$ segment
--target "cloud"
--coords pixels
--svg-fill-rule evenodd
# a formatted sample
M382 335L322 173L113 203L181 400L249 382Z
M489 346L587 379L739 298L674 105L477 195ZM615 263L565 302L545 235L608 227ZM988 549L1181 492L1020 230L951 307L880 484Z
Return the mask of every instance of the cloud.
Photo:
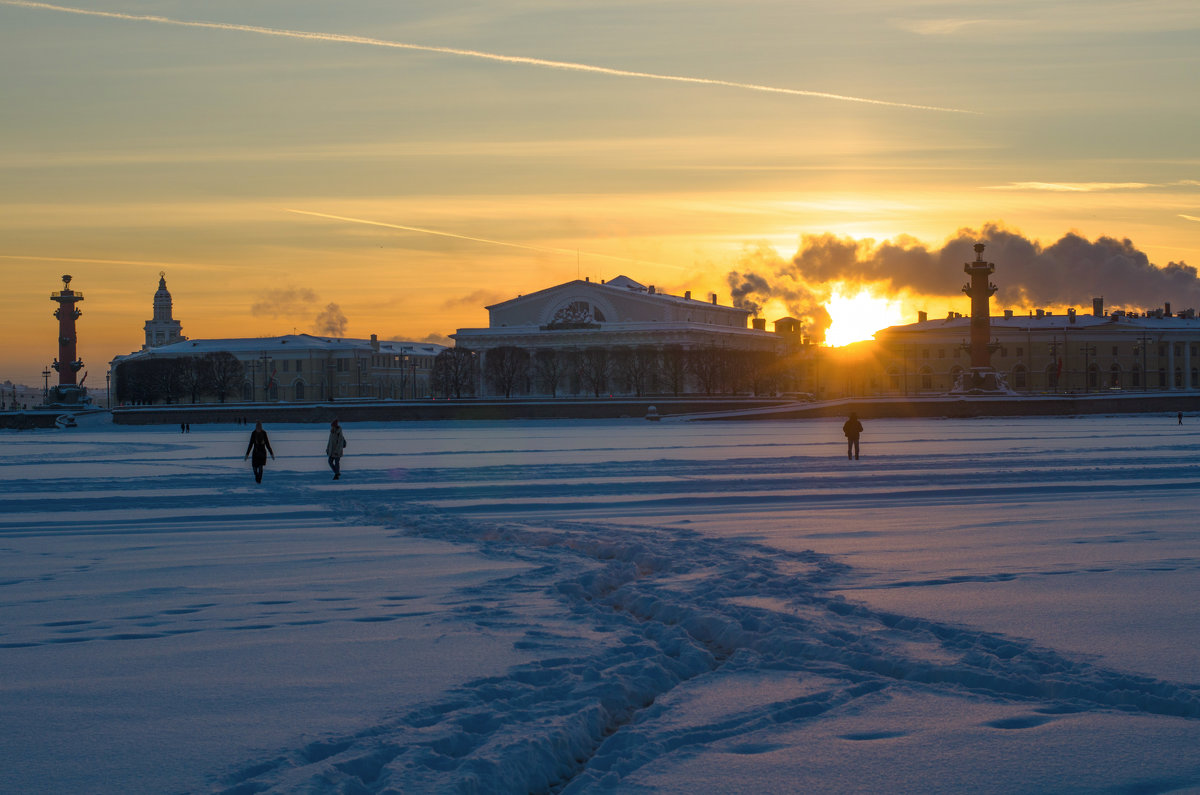
M1186 219L1186 220L1200 222L1200 217L1190 215L1186 214L1180 214L1179 217Z
M1105 297L1109 306L1143 311L1170 302L1177 308L1200 308L1200 282L1196 268L1179 261L1156 267L1130 240L1102 236L1093 241L1071 232L1048 246L992 223L979 229L961 229L940 248L929 248L908 237L882 243L825 235L805 236L790 263L765 246L747 253L729 278L736 305L755 310L769 299L783 300L796 315L814 318L814 307L826 300L835 284L875 285L892 294L903 292L929 296L961 296L964 263L975 260L973 245L981 241L987 246L983 257L997 266L992 280L997 286L996 303L1003 306L1057 306L1085 304L1093 297Z
M770 93L818 98L908 109L978 115L975 111L882 100L823 92L714 79L624 70L585 64L446 47L422 45L350 35L291 30L239 24L180 20L161 16L129 14L78 8L25 0L0 0L1 5L130 21L250 33L280 37L401 49L481 59L505 63L622 77L707 85Z
M349 322L337 303L330 302L325 308L315 319L315 332L320 335L338 338L344 337Z
M306 288L289 286L279 289L267 290L260 295L259 299L252 304L250 310L251 314L257 316L280 317L293 317L308 314L311 310L312 306L318 299L316 294L313 290Z
M480 289L465 295L448 299L443 303L442 308L446 310L451 310L463 308L476 308L485 307L515 297L497 292L484 289Z
M1192 180L1179 180L1165 183L1117 182L1066 182L1062 183L1032 181L1011 183L1004 185L985 186L984 190L993 190L1016 191L1020 190L1062 192L1099 192L1200 186L1200 181Z
M420 340L421 342L440 345L447 347L455 347L455 341L446 335L435 333L430 333Z

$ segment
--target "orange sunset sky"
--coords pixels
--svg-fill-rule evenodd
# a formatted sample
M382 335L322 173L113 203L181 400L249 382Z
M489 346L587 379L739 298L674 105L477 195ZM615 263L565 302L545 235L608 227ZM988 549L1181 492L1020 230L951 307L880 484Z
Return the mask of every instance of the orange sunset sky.
M160 270L165 271L184 334L196 338L322 331L318 317L334 303L349 336L441 340L457 328L487 325L485 305L575 278L627 276L669 292L716 293L729 304L739 278L752 273L788 289L748 295L769 320L864 290L891 303L874 328L966 308L962 273L959 241L1000 232L1045 250L1070 233L1086 242L1061 274L1062 255L1018 264L1018 246L988 246L996 271L1002 307L1089 305L1094 294L1114 305L1200 306L1193 265L1200 264L1200 46L1200 17L1193 2L969 2L621 0L247 2L134 0L65 5L0 0L0 262L7 287L0 296L0 377L35 385L58 350L50 294L68 272L83 295L79 350L95 387L112 357L140 348ZM813 253L821 240L849 243L854 261L870 259L886 240L896 258L843 269ZM904 277L886 275L901 259L908 263Z

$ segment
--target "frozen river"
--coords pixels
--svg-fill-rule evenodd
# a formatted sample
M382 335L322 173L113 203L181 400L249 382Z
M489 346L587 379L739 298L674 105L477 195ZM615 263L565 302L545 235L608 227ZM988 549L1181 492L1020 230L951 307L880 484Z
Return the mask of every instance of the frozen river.
M259 486L242 459L249 428L195 425L193 429L114 427L94 418L70 431L0 431L0 722L0 790L7 792L882 792L1169 792L1200 789L1200 492L1197 458L1200 419L1139 416L984 420L867 420L860 461L847 461L839 420L661 423L630 420L571 422L348 424L343 480L333 482L324 458L324 426L268 426L276 455Z

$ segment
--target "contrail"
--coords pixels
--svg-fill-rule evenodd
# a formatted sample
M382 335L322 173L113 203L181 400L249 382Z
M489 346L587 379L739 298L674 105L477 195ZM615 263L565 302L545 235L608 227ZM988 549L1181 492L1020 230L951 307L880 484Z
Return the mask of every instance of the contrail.
M548 253L567 254L575 257L582 253L588 256L604 258L628 262L684 270L684 266L627 258L613 255L550 247L543 247L464 235L437 230L341 216L323 213L293 209L286 209L287 212L315 217L401 230L446 237L487 244L517 248Z
M216 264L200 264L154 261L120 260L79 257L65 257L45 256L0 254L0 259L24 260L44 262L77 263L87 263L107 265L122 265L143 266L157 268L226 268L233 267Z
M422 45L349 35L281 29L250 25L182 20L152 15L139 15L84 9L26 0L0 0L0 5L4 5L131 21L148 22L169 25L244 32L298 39L335 42L410 50L476 58L507 63L624 77L718 86L747 90L918 110L980 115L977 111L882 100L823 92L714 79L624 70L593 65L446 47Z

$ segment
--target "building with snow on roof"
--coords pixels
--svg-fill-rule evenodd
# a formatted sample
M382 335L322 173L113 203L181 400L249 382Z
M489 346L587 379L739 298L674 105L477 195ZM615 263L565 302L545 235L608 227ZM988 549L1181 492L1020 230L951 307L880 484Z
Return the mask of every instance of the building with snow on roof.
M1094 298L1092 314L1081 314L1072 308L1060 314L1040 309L1019 315L1010 310L989 319L991 366L1005 377L1009 388L1018 393L1081 393L1118 390L1200 390L1200 320L1193 309L1173 313L1170 304L1150 312L1105 311L1103 298ZM886 328L876 334L875 359L880 370L879 392L886 394L944 394L952 391L970 367L971 319L953 311L946 318L931 320L922 312L916 324Z
M144 350L159 346L171 344L188 339L181 332L181 322L173 318L173 302L165 280L165 272L160 271L159 285L153 299L153 315L151 319L146 321L144 327L145 337Z
M716 293L703 300L664 293L623 276L606 281L575 280L489 306L488 328L464 328L451 335L458 346L473 351L477 357L477 395L490 396L579 394L596 396L663 393L719 393L755 391L755 374L769 371L788 346L788 334L766 332L765 321L757 320L749 327L750 310L717 304ZM787 323L787 331L799 341L799 326Z

